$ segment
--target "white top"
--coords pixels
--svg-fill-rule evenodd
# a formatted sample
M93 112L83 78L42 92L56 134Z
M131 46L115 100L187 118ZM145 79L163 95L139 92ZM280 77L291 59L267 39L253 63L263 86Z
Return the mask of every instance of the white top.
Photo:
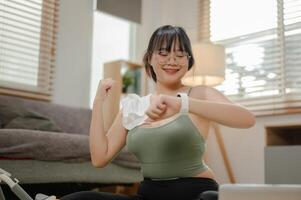
M122 123L124 127L128 130L130 130L144 123L145 121L148 117L145 113L148 108L149 108L150 104L150 98L152 94L150 94L146 96L141 97L136 94L128 94L125 98L121 100L121 107L123 115L122 119ZM181 104L180 113L189 113L188 97L186 93L178 93L181 98Z
M144 123L145 121L148 117L145 113L148 108L150 104L150 98L151 94L141 97L135 94L128 94L125 98L121 100L122 110L123 115L122 122L123 126L127 129L130 130Z

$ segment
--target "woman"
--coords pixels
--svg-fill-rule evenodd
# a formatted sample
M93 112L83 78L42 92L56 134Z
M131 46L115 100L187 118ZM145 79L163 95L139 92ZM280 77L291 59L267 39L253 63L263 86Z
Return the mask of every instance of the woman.
M103 103L115 82L111 78L101 81L94 101L90 131L90 146L92 163L96 167L105 167L123 147L127 144L128 149L136 155L140 161L144 178L139 187L137 195L133 197L106 193L86 192L80 192L65 196L63 200L71 199L128 200L135 199L150 200L173 199L186 200L201 199L201 194L205 191L218 191L218 185L214 178L213 171L203 162L203 156L205 149L205 138L207 137L210 120L230 127L243 128L253 127L255 121L254 116L246 109L233 103L217 90L204 86L188 87L181 84L181 79L194 63L190 41L183 28L168 25L158 28L152 35L146 52L143 59L148 76L152 78L155 83L155 92L144 97L130 96L123 101L123 108L119 113L107 133L104 131L103 116ZM141 115L141 110L145 113L145 115Z

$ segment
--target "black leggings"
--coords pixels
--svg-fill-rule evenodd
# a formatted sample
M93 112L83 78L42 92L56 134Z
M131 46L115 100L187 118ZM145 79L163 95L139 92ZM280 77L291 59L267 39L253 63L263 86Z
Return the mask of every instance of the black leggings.
M137 194L133 196L129 196L109 193L99 192L88 192L90 191L73 193L60 198L62 200L125 200L165 200L169 199L174 200L199 200L203 199L201 196L203 192L208 191L218 191L218 186L217 182L212 179L207 178L191 177L188 178L182 178L171 180L153 180L146 178L142 181L139 187Z

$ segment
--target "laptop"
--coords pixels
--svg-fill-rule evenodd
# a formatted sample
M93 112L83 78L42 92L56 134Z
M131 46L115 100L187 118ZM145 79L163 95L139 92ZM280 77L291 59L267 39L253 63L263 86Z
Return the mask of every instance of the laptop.
M281 184L222 184L219 188L219 200L301 200L301 185Z

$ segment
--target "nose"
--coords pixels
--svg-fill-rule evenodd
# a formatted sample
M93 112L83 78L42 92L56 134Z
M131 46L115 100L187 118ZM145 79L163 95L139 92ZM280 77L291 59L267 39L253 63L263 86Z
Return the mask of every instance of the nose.
M168 64L173 65L177 63L177 62L175 57L170 55L168 58L167 63Z

